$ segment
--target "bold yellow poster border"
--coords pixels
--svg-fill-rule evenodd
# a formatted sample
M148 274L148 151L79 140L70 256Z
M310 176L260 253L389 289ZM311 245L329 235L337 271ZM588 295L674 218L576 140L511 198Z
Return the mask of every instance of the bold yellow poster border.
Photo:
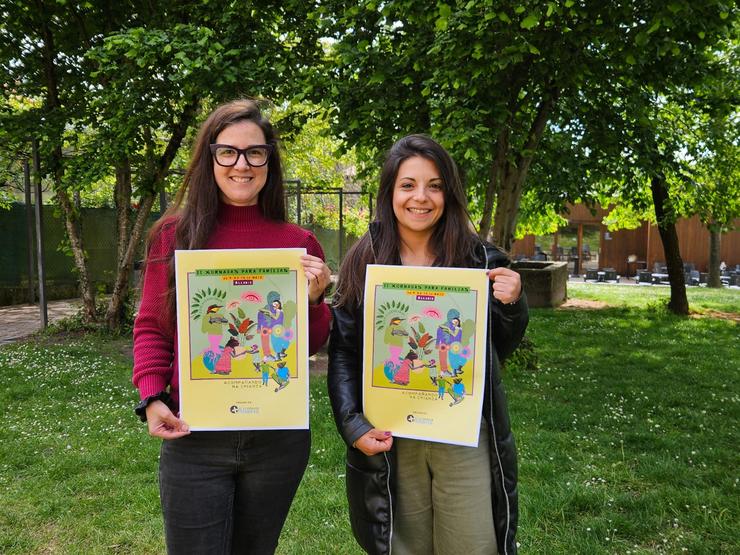
M490 282L484 270L376 265L368 265L365 287L364 339L363 360L363 408L365 415L376 428L391 431L395 436L477 447L483 400L487 343L488 305Z
M306 249L229 249L175 251L180 403L181 416L193 430L307 429L309 425L308 354L308 312L306 279L299 259Z

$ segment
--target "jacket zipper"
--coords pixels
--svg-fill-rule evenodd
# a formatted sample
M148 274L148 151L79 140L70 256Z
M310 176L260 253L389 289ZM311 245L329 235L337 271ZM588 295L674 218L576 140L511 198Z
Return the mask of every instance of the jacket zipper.
M508 555L507 544L507 539L509 534L510 522L510 507L507 493L505 487L504 475L496 438L496 434L493 413L494 408L493 405L493 350L489 347L489 368L492 370L489 373L489 382L491 399L490 400L490 426L493 437L493 442L501 478L502 489L504 493L504 498L506 502L506 528L503 540L504 541L503 550L504 555ZM493 342L491 339L490 347L493 347Z
M388 495L389 503L390 524L390 528L388 550L388 555L391 555L392 551L393 522L393 501L391 493L390 482L391 466L389 461L387 452L384 452L384 458L386 463L387 469L387 473L386 486Z

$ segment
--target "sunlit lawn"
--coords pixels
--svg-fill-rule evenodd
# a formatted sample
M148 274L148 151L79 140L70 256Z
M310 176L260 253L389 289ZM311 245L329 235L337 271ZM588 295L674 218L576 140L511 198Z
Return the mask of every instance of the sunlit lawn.
M666 285L631 285L590 283L583 283L576 281L570 281L567 286L569 295L578 299L603 301L610 305L645 308L668 300L670 296L670 288ZM740 314L740 288L709 289L705 287L690 286L686 289L691 311L704 312L708 310L717 310Z
M539 358L539 370L510 366L504 375L520 457L520 541L522 553L736 553L740 547L737 444L740 418L740 336L735 320L707 317L682 319L664 313L655 298L669 294L667 288L569 284L571 297L606 301L611 307L600 309L533 310L529 333ZM158 441L148 437L131 410L136 398L130 382L129 340L69 335L37 339L0 348L0 553L160 553L164 552L156 480ZM311 462L282 535L279 553L361 553L352 539L345 511L343 450L330 415L324 378L315 378L311 386L313 442ZM740 290L689 289L691 308L704 313L740 313Z

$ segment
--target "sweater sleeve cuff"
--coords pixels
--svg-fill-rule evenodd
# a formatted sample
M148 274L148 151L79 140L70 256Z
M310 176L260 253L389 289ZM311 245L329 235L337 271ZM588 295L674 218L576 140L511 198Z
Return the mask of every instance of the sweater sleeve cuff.
M140 399L143 400L151 396L156 395L167 389L168 383L161 376L155 375L142 376L138 381L136 385L139 391Z

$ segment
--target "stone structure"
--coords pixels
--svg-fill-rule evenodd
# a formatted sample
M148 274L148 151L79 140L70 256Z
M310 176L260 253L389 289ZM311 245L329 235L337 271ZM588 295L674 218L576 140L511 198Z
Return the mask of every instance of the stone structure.
M567 262L531 261L520 261L512 264L511 268L521 275L524 290L527 296L527 300L530 307L556 307L564 303L567 297L567 289L568 273Z

